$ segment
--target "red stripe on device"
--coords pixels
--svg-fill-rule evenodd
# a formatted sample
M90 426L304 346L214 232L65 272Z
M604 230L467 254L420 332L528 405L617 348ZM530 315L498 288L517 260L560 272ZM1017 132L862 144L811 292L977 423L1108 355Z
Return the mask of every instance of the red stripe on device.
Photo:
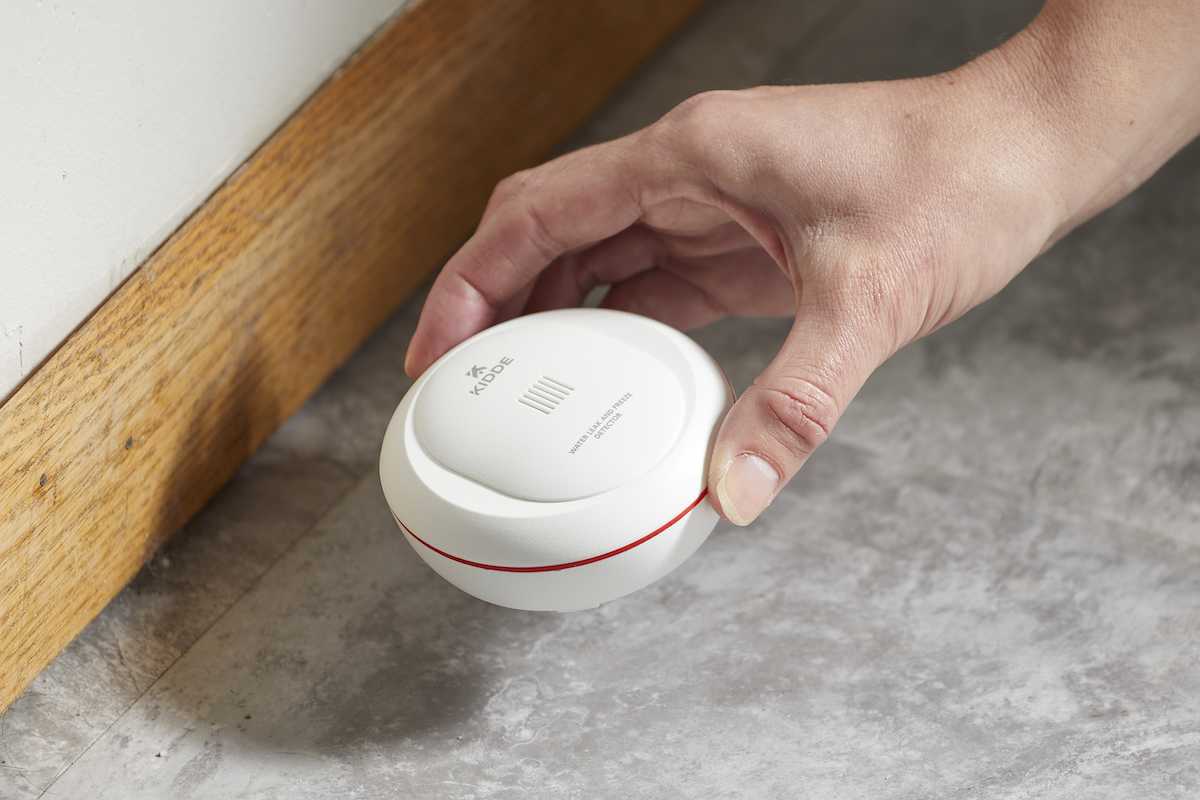
M649 534L627 545L603 554L579 561L547 566L521 567L499 566L470 561L447 553L429 544L412 532L393 511L393 518L413 539L432 551L446 558L465 565L477 568L496 571L516 573L530 573L558 571L591 564L623 553L648 541L677 523L700 503L709 492L706 487L695 500L668 522Z

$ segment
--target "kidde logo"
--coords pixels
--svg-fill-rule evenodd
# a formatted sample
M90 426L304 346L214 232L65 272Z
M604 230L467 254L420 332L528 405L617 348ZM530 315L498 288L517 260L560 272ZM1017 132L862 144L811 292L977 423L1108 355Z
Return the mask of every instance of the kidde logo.
M509 365L513 363L513 359L506 357L502 357L494 367L488 368L484 366L474 366L466 373L467 377L478 380L477 382L470 390L471 394L478 395Z

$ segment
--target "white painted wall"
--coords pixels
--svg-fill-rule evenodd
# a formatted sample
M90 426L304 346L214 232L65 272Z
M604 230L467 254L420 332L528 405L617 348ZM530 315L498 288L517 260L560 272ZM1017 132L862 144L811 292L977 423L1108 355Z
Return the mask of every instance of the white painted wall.
M110 293L350 55L409 0L1 0L0 5L0 401L7 397Z

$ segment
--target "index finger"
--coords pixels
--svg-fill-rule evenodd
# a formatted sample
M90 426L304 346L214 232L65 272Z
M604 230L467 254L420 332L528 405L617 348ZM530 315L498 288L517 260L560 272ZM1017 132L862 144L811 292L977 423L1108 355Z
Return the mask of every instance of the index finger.
M475 234L451 257L432 286L408 350L404 369L414 378L448 350L493 323L502 304L517 294L557 257L570 250L601 241L633 224L641 215L644 163L631 136L570 154L505 179L496 188Z

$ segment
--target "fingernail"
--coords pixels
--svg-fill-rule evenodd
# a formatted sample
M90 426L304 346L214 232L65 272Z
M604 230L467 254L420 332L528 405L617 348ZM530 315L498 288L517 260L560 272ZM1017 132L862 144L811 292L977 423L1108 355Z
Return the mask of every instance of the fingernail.
M716 487L716 492L722 508L731 522L743 526L753 521L769 504L779 484L779 474L763 459L753 454L745 453L736 457L729 462Z

